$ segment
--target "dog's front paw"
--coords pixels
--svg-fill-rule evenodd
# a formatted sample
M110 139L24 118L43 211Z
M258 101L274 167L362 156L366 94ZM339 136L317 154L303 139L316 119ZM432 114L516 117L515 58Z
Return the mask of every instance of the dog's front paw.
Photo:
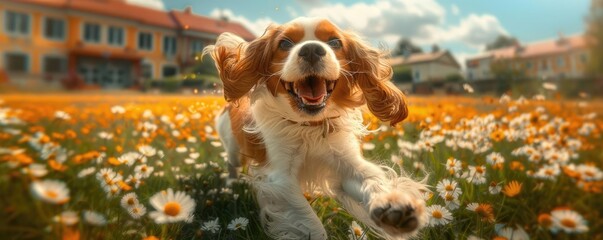
M401 192L396 191L390 193L379 195L372 199L370 206L370 212L372 220L389 235L393 237L409 237L413 235L428 222L428 217L425 208L425 203L423 199L415 198Z

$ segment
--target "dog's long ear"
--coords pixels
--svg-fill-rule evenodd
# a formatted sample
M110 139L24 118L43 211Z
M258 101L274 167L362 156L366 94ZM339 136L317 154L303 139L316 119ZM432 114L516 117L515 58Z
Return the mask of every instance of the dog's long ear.
M214 61L217 68L224 87L224 97L229 102L235 101L244 96L265 76L269 75L269 69L272 58L272 37L275 31L276 26L271 26L266 31L263 36L251 42L247 42L241 38L231 33L223 33L218 38L215 45L211 45L204 48L203 54L210 54Z
M368 108L376 117L385 122L389 122L392 126L404 120L408 116L408 111L404 94L390 81L392 77L393 71L391 67L386 61L385 54L378 50L371 47L357 36L351 33L345 33L345 37L347 46L343 45L346 50L346 57L350 62L350 67L355 83L361 90L367 103Z

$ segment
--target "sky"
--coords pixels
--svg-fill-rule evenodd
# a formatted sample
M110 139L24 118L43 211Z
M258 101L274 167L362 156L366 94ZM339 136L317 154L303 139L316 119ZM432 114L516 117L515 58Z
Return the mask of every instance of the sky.
M492 42L499 34L515 36L521 43L526 43L556 38L561 34L568 36L585 32L585 19L588 14L590 0L436 0L371 0L367 1L351 0L199 0L127 0L130 2L154 8L169 10L174 9L183 9L187 6L191 6L194 13L216 17L225 16L232 21L239 21L259 37L270 23L282 24L300 16L313 16L326 17L343 29L355 31L371 43L391 49L395 48L395 43L402 37L409 38L426 51L430 51L432 45L437 44L443 49L450 50L461 63L468 57L483 51L486 44Z

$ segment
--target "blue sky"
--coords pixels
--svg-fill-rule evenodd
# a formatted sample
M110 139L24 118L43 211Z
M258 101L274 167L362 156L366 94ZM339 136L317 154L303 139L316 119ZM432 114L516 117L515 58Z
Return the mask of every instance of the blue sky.
M270 22L284 23L298 16L320 16L329 18L342 28L355 31L374 44L380 43L392 49L399 37L408 37L427 51L434 42L442 48L451 50L461 61L466 57L480 52L487 43L492 41L499 34L515 35L522 43L555 38L561 33L571 35L585 31L585 20L591 0L506 0L502 1L488 0L384 0L359 1L355 0L267 0L263 1L241 0L128 0L166 9L182 9L187 6L192 6L194 13L216 17L222 15L232 20L241 22L256 34L260 34Z

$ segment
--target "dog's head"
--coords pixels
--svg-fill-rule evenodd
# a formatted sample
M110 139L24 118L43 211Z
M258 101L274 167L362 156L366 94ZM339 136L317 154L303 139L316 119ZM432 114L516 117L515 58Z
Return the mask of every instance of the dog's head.
M249 43L231 34L224 34L219 37L215 46L208 47L205 51L210 53L214 59L224 85L224 94L227 101L235 101L244 96L256 85L263 84L272 92L273 96L286 103L297 116L287 116L293 119L314 119L329 115L324 112L335 108L352 108L367 104L370 111L382 121L388 121L393 125L406 118L407 112L404 96L390 81L392 74L392 69L386 62L381 52L367 45L357 36L349 32L343 31L326 19L314 18L298 18L286 24L270 26L261 37Z

